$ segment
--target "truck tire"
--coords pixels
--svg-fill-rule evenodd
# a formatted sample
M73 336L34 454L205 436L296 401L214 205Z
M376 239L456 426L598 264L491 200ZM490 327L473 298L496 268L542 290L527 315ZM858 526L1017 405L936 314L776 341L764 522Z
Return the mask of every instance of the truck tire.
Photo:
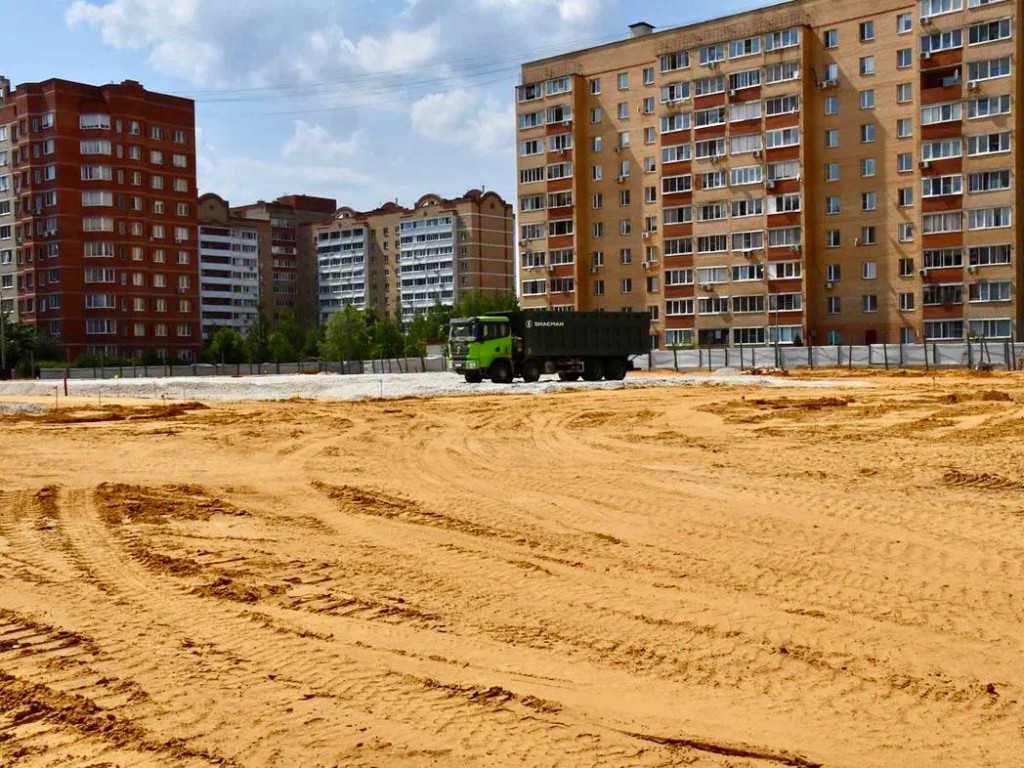
M627 366L625 361L619 358L611 358L605 361L604 368L605 379L610 380L620 381L625 378L627 371Z
M476 384L482 382L482 374L478 371L466 371L464 374L465 382L472 384Z
M586 381L600 381L604 373L602 360L598 358L591 358L584 361L583 379Z
M541 366L536 360L528 360L523 364L522 371L522 376L525 382L532 383L539 380L541 373Z
M490 369L490 377L493 383L503 384L511 383L513 376L513 370L510 362L504 359L500 359L493 362Z
M558 371L558 377L560 381L565 381L570 382L577 381L580 377L580 373L573 371Z

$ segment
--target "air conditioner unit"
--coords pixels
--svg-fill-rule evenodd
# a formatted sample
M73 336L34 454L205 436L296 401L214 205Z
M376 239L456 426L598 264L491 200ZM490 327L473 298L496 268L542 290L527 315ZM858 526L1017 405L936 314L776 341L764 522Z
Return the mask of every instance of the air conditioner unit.
M765 188L768 189L774 189L776 183L772 180L767 180L765 183Z
M975 91L979 90L980 86L979 81L968 81L966 86L968 91Z
M519 241L519 246L521 247L525 247L527 246L529 241L524 239Z
M735 97L737 93L736 89L732 88L731 87L728 91L729 98L730 97Z
M704 283L700 285L700 288L705 291L713 291L714 289L714 284Z
M976 265L969 265L967 268L968 272L973 274L977 272L978 270L978 266Z
M830 82L824 80L817 83L817 87L820 89L826 89L830 87Z
M801 246L799 245L791 245L790 247L790 251L796 253L800 253L801 251Z
M928 273L928 269L926 268L920 268L918 271L919 276L922 277L926 277Z
M762 155L762 150L760 149L755 149L752 154L754 158L760 158Z
M825 281L824 286L826 290L830 290L834 287L834 283L830 281Z
M557 265L553 264L548 264L547 267L547 271L550 272L554 272Z
M926 160L923 160L919 162L919 167L922 169L929 169L931 165L930 161Z
M650 239L651 235L651 232L643 232L642 235L642 239L646 240Z
M614 152L617 153L621 152L623 148L621 145L616 145L612 148Z
M931 52L927 50L922 50L920 53L920 58L923 59L927 59L931 57Z
M599 269L599 267L595 266L591 266L588 271L592 274L597 274Z
M920 18L920 23L923 25L927 25L931 23L931 19L930 17L926 15L922 15Z
M640 263L643 270L649 269L652 265L651 262L647 261L644 261Z
M624 183L627 178L627 176L623 175L621 175L616 178L616 182L619 183Z

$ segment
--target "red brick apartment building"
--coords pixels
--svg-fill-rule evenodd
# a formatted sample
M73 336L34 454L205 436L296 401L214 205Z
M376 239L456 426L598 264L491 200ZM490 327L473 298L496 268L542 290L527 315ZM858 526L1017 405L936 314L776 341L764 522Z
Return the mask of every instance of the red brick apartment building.
M71 359L82 353L129 357L145 354L193 360L200 348L194 105L191 100L150 92L134 81L95 86L55 79L12 87L6 78L0 80L0 302L9 319L30 323L63 343Z
M1020 3L1007 0L796 0L745 13L654 33L650 24L635 24L630 39L525 64L517 96L520 291L524 306L586 309L650 309L653 333L661 344L847 343L961 341L967 336L1024 340L1021 261L1016 253L1022 236L1019 138L1022 134Z

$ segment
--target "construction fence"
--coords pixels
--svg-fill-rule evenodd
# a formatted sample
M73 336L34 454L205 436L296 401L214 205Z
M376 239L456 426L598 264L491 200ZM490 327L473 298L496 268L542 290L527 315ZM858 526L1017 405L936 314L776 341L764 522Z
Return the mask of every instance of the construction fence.
M801 367L820 368L977 368L1014 369L1024 365L1024 343L1000 340L962 343L890 344L823 346L745 346L665 350L655 350L636 358L633 363L640 369L688 371L703 370L769 368L788 370ZM203 364L183 366L115 366L80 368L45 368L38 372L41 379L96 379L209 376L241 376L279 374L385 374L439 372L448 370L448 360L443 354L422 357L339 362L316 361L252 364Z
M786 370L800 367L819 368L837 367L858 368L972 368L983 367L1015 369L1024 356L1024 343L1014 343L1006 340L963 343L889 344L823 346L798 346L730 347L695 349L659 350L650 353L647 360L637 360L641 367L654 369L699 370L774 368Z

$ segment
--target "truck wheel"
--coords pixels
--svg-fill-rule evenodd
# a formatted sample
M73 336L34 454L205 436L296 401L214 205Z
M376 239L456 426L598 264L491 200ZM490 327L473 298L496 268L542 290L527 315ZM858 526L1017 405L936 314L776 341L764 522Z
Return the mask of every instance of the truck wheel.
M467 383L474 384L480 383L482 380L482 374L478 371L467 371L464 375L465 380Z
M491 380L495 383L504 384L511 383L513 376L513 370L511 365L508 360L501 359L496 361L491 365L490 372Z
M577 381L580 377L580 373L573 371L558 371L558 377L560 381L569 381L567 382Z
M583 379L586 381L600 381L603 375L603 365L601 359L589 359L584 361Z
M536 382L540 378L541 372L541 368L538 362L531 360L526 362L525 362L522 368L522 376L525 382L530 383Z
M604 368L605 378L608 380L614 380L619 381L625 378L627 371L626 362L618 358L611 358L605 362Z

